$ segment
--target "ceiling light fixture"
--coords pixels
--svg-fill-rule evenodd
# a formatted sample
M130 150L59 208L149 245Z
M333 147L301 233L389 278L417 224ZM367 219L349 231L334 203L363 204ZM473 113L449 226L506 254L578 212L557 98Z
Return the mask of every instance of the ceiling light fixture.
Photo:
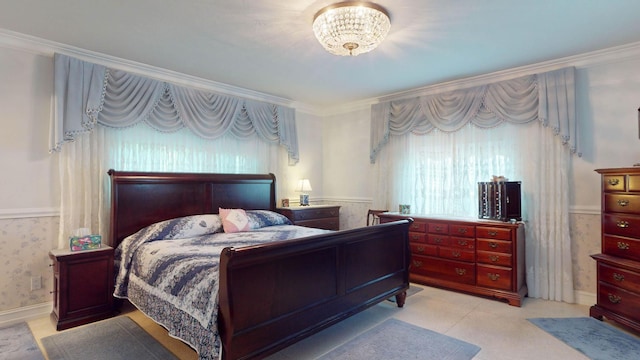
M374 3L355 1L348 1L334 4L323 8L314 15L313 30L316 37L323 47L332 54L344 56L354 56L374 50L384 39L390 28L390 20L388 12L382 7Z

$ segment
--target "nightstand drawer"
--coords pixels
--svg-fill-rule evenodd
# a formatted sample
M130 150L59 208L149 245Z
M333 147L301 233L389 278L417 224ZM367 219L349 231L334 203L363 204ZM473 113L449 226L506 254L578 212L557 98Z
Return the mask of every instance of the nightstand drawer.
M339 230L339 220L336 218L326 218L324 219L317 219L297 221L296 220L295 225L302 226L317 228L329 230Z
M335 217L339 215L338 209L334 208L316 208L311 207L300 210L296 209L297 210L291 212L292 214L292 220L296 221L323 218L331 217Z
M339 212L340 206L320 205L315 206L297 207L289 207L277 208L277 211L288 218L295 225L319 228L330 230L339 230Z

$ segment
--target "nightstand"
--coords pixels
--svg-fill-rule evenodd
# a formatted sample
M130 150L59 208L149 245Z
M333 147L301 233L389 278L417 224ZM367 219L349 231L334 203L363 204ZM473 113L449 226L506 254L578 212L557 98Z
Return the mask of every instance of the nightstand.
M340 206L330 205L312 205L306 206L283 207L277 208L277 211L287 217L296 225L332 230L339 230L339 212Z
M114 249L104 245L98 250L72 251L65 249L50 250L49 256L53 262L54 281L53 288L53 308L51 316L57 330L61 330L110 317L114 314L113 300L114 282L113 276L114 256Z

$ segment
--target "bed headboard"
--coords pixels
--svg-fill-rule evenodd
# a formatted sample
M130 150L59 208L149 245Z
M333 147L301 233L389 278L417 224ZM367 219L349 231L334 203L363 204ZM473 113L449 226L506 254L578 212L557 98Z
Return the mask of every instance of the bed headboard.
M116 247L124 238L153 223L173 218L197 214L218 213L218 208L231 208L275 210L275 176L271 174L219 174L132 172L116 171L112 169L108 171L111 181L111 198L109 246Z

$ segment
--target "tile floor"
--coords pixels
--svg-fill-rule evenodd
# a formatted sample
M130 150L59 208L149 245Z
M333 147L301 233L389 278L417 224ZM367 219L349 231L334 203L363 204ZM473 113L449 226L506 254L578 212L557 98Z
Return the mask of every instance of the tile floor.
M522 307L514 307L502 302L424 286L424 290L408 297L404 308L397 308L394 303L386 301L287 348L271 356L269 360L295 360L314 359L383 321L391 317L478 345L481 349L474 359L481 360L543 359L548 360L560 359L565 360L588 358L530 323L526 318L543 317L581 317L588 316L588 306L525 298ZM164 330L135 309L129 309L124 312L183 360L197 359L196 353L181 342L168 336ZM37 340L56 332L50 320L46 317L30 321L29 324Z

